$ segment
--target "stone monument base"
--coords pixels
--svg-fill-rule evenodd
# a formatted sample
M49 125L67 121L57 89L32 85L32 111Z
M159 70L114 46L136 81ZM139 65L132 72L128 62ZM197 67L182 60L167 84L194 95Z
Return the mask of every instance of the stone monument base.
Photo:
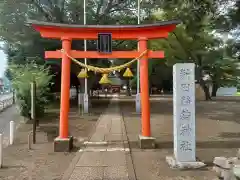
M199 161L191 162L179 162L174 158L176 157L168 156L166 157L166 161L170 167L170 168L177 169L197 169L202 168L206 166L206 164L203 164L205 163Z
M151 137L147 137L145 136L139 135L139 144L141 149L154 149L155 147L155 138Z
M60 138L59 137L55 138L54 143L54 152L70 152L72 150L73 146L73 138L72 136L64 139Z

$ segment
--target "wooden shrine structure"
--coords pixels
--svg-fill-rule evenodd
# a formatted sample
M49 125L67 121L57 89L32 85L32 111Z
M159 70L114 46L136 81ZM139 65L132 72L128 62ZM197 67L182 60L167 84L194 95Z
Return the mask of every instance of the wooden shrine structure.
M141 109L142 133L140 139L142 144L145 140L147 143L151 139L150 118L149 86L148 73L148 58L164 58L164 51L154 51L148 50L148 45L147 47L148 40L152 39L167 38L169 33L173 31L180 22L176 20L159 22L152 24L130 25L76 25L42 22L31 20L28 23L32 25L34 29L38 31L43 38L58 39L62 41L62 49L74 58L119 58L117 59L126 58L138 58L144 51L148 51L140 58L140 78L141 100ZM72 146L72 139L69 135L68 128L69 103L70 81L70 70L71 60L67 55L62 53L60 49L55 51L45 51L45 58L58 59L62 59L61 74L61 98L59 136L55 141L55 151L63 151L70 150ZM98 51L79 51L71 49L71 44L72 40L84 40L82 39L91 40L97 40L100 33L106 33L111 34L111 38L114 40L138 40L138 51L114 51L107 53L101 53Z

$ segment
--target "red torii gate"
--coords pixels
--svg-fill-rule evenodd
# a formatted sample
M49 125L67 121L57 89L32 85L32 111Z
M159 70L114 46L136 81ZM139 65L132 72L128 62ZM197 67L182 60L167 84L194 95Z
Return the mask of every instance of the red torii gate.
M130 25L75 25L54 23L42 22L31 20L29 22L33 26L35 30L39 31L42 37L45 38L58 39L62 41L62 49L73 58L137 58L144 52L148 50L146 54L141 57L140 64L140 79L142 119L142 140L141 144L144 148L143 142L146 141L148 145L152 146L151 136L150 123L150 112L149 93L148 70L148 58L164 58L164 51L152 51L147 49L147 41L150 39L167 38L169 33L173 31L180 22L176 20L159 22L154 24ZM45 58L54 58L58 59L62 58L61 103L60 115L59 136L55 141L55 151L70 150L72 146L72 138L69 137L68 128L69 101L70 81L70 68L71 62L70 58L59 50L55 51L45 51ZM98 39L98 33L112 33L112 40L138 40L138 51L114 51L110 54L102 54L96 51L77 51L71 49L71 41L74 39L79 39L94 40Z

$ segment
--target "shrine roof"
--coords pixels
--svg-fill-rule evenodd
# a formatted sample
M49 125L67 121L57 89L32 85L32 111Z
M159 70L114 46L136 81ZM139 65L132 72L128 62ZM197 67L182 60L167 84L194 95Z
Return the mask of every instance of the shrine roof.
M156 27L172 25L176 25L181 23L181 21L177 20L163 21L159 21L155 23L151 24L147 24L131 25L86 25L70 24L58 23L54 23L42 21L32 20L28 20L27 24L37 25L44 26L58 27L63 28L89 28L93 29L94 28L99 29L97 28L104 29L108 29L131 28L152 28Z
M32 25L35 30L39 31L42 37L49 38L56 38L58 39L64 36L74 39L96 39L99 32L100 33L112 33L112 38L115 39L137 39L141 37L145 37L150 39L159 38L163 38L167 37L169 32L173 31L176 27L177 24L181 24L179 20L164 21L158 22L151 24L127 25L87 25L67 24L55 23L47 22L32 20L28 20L28 24Z

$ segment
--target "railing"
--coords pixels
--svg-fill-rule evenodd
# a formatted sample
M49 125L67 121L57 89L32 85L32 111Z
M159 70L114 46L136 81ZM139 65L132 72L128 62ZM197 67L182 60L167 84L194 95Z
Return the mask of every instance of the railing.
M12 101L14 101L13 96L13 95L10 96L3 99L0 99L0 112L1 112L7 108L13 105L14 102Z

